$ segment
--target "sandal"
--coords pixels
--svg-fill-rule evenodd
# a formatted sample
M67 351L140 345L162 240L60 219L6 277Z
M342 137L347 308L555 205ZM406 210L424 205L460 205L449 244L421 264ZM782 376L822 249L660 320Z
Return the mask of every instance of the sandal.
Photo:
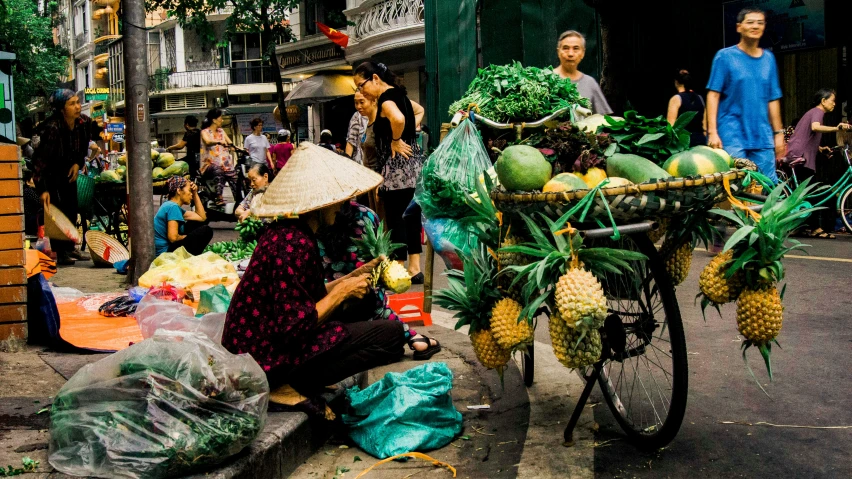
M820 228L808 233L808 237L812 238L825 239L834 239L837 237L834 235L826 232Z
M408 341L408 345L411 350L414 351L413 358L415 360L427 360L442 349L440 343L435 339L435 345L431 344L432 339L422 335L422 338L411 339ZM428 345L427 350L419 351L414 348L414 343L424 343Z

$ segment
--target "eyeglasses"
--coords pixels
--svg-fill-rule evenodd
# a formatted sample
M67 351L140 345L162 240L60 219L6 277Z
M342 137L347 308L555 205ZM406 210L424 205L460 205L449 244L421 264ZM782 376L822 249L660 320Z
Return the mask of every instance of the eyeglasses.
M356 92L360 92L365 84L372 80L373 79L368 79L363 82L356 88Z
M765 21L744 21L743 24L747 26L755 26L753 25L761 26L765 26Z

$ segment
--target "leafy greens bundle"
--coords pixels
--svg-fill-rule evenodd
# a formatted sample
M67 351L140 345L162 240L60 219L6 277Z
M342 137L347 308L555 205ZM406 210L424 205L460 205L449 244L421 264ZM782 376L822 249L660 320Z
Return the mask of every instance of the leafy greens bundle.
M696 112L684 112L672 126L664 117L648 118L640 115L634 110L625 112L623 120L618 120L606 115L606 123L598 128L598 133L608 133L618 144L617 152L634 154L640 156L660 165L673 155L689 148L690 140L690 132L684 128L694 119Z

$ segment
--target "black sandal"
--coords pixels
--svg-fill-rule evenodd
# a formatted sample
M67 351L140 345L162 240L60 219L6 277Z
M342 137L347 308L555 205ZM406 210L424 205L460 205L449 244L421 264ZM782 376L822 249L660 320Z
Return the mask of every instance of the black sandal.
M411 339L408 341L408 345L411 350L414 351L413 358L415 360L427 360L442 349L440 343L435 339L435 345L431 344L432 339L425 336L424 334L421 338ZM414 343L424 343L428 345L427 350L419 351L414 348Z

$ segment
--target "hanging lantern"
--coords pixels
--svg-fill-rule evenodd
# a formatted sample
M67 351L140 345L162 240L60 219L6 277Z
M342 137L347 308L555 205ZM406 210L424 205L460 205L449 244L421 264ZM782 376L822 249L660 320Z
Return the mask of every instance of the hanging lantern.
M287 119L291 124L297 122L301 114L301 111L298 105L291 105L286 108Z

